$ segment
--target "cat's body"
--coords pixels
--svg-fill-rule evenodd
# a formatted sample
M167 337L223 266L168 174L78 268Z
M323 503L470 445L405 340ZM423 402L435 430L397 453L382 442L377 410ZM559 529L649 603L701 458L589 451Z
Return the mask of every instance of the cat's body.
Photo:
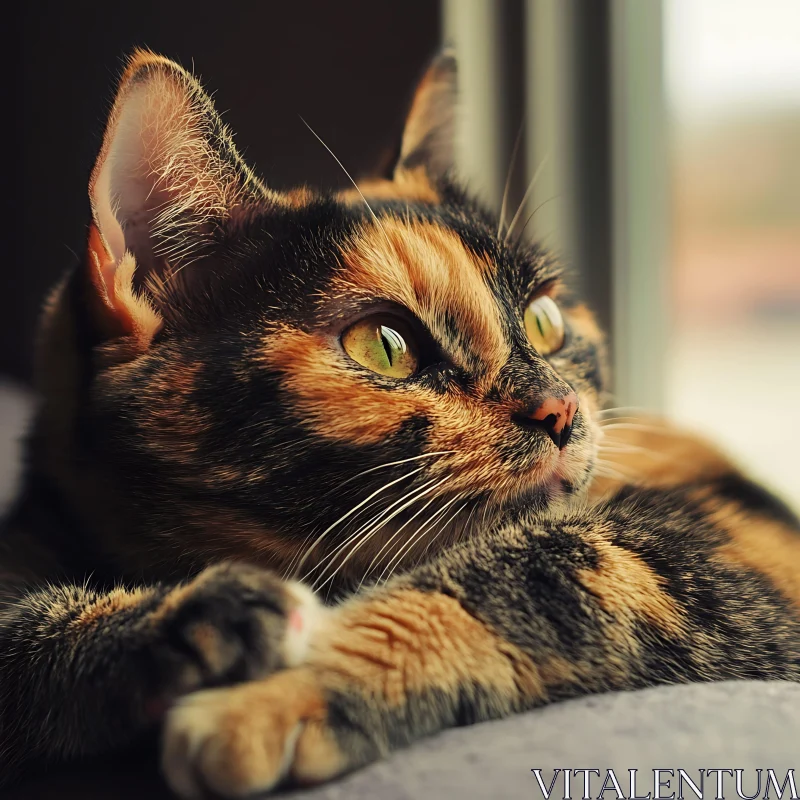
M163 727L164 770L172 787L187 797L206 789L231 797L270 787L287 775L306 781L324 780L443 727L496 717L571 695L658 683L750 677L800 679L800 522L704 443L655 421L602 423L603 344L587 310L564 289L552 259L515 239L450 182L452 61L436 61L417 91L394 176L337 196L271 192L244 166L199 86L173 63L138 53L128 67L90 188L93 213L86 263L69 275L51 300L44 324L39 368L43 402L30 439L27 481L0 537L0 774L11 777L17 765L121 748ZM306 587L263 570L298 578L341 603L323 608ZM597 470L598 453L615 466Z

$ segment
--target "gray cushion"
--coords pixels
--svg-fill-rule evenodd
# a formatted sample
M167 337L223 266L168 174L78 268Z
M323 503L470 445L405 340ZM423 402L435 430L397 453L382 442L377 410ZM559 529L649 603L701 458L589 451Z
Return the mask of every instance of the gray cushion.
M667 687L589 697L556 704L513 718L450 731L417 744L386 761L314 790L292 793L291 797L319 800L358 800L377 797L387 800L456 796L461 800L495 797L525 800L543 797L530 769L541 768L543 781L549 786L553 768L585 769L613 770L627 793L629 769L639 769L637 787L642 795L653 790L653 769L686 769L694 779L701 768L782 769L782 779L788 768L798 766L800 751L800 684L776 682L728 682L712 684ZM583 779L580 774L572 779L572 797L580 799ZM744 774L746 791L753 795L755 775ZM734 784L725 776L726 797L736 797ZM590 786L596 798L601 784L593 776ZM553 798L563 797L563 784L557 783ZM616 798L611 790L604 797ZM796 780L800 789L800 770ZM713 786L714 776L706 780Z

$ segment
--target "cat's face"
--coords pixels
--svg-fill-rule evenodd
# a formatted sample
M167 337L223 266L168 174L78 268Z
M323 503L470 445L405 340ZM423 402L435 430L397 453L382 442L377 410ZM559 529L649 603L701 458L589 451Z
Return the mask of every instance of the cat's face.
M125 75L91 187L94 214L87 271L78 281L82 327L90 329L91 376L74 402L81 421L77 460L92 462L92 476L139 528L140 546L209 555L246 555L309 575L321 585L336 574L378 577L520 505L545 509L581 494L590 480L595 451L594 416L601 387L602 342L590 315L565 289L554 262L541 251L518 241L452 185L446 176L450 150L452 62L442 58L430 69L415 98L393 180L360 184L360 190L329 197L306 190L281 195L267 190L242 164L204 94L172 63L139 53Z

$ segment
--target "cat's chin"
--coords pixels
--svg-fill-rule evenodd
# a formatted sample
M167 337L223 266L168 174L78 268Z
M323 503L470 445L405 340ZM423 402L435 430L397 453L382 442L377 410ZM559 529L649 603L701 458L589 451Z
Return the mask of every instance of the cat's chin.
M568 513L585 501L592 481L592 471L588 465L579 469L573 468L568 471L563 469L556 468L550 477L510 497L488 501L489 513L493 512L498 520L528 518L538 518L558 516Z

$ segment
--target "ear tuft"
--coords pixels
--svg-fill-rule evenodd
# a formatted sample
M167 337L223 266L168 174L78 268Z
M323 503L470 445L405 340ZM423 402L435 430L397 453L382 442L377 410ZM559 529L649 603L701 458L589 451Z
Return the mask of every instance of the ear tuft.
M457 88L457 62L454 50L446 49L433 60L417 87L405 125L402 140L400 156L395 172L410 171L422 165L433 179L442 176L452 169L455 157L455 143Z
M87 252L88 285L90 290L89 308L97 333L104 339L116 339L124 336L128 345L122 351L130 357L144 352L154 336L162 326L163 320L146 294L135 289L133 280L136 269L136 262L131 252L127 250L118 263L111 261L96 224L92 223L89 229Z

